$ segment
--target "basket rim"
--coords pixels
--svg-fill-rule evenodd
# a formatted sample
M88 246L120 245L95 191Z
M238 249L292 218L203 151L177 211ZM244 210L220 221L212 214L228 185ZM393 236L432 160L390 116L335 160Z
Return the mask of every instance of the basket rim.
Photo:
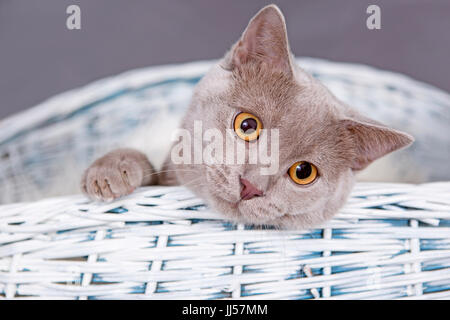
M203 60L184 63L159 65L133 69L114 75L102 78L81 86L62 92L50 97L28 109L14 114L0 120L0 145L4 144L19 133L45 123L45 121L56 116L62 117L84 105L92 103L114 92L119 88L129 90L138 88L150 82L163 81L169 78L176 78L181 79L189 77L202 76L218 59ZM296 57L297 62L305 69L312 66L322 70L326 70L327 74L334 76L347 76L351 74L360 80L367 78L368 74L372 79L376 79L385 83L393 83L407 87L413 87L416 93L426 93L433 96L433 99L440 100L447 104L450 99L450 94L445 91L430 84L414 79L407 75L358 63L339 62L319 58L305 57Z

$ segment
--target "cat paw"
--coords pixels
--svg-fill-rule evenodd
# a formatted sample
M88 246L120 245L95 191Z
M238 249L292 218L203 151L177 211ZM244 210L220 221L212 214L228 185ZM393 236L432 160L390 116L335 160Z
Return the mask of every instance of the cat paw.
M94 200L105 201L111 201L115 199L132 193L138 187L152 181L147 178L152 175L153 169L151 165L143 154L135 150L129 149L120 149L111 152L96 160L85 172L82 178L81 185L82 191L90 198Z

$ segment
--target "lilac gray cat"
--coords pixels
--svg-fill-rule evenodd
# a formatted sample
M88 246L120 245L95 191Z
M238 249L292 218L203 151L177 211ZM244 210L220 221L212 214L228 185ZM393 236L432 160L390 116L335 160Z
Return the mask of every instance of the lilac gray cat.
M92 199L107 201L129 194L138 187L151 184L172 185L184 185L206 201L208 205L234 221L258 225L268 225L287 228L304 228L320 223L333 216L345 202L353 186L356 174L375 160L393 151L410 145L414 140L411 136L365 117L340 101L323 85L296 65L289 48L284 18L280 10L273 4L261 9L251 21L241 37L219 63L212 67L196 87L189 107L181 123L181 128L193 133L195 121L201 121L204 130L217 128L226 139L230 139L245 152L245 163L237 164L215 163L174 163L170 153L161 169L156 171L143 152L132 149L121 149L110 152L93 163L86 171L82 179L82 189ZM277 171L271 174L261 174L261 164L249 162L253 144L262 139L267 129L276 129L279 134ZM192 135L194 143L205 145L205 141Z

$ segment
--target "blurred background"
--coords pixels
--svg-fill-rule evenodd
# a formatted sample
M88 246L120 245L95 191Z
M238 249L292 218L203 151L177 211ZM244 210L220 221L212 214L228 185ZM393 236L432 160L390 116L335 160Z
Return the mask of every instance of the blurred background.
M295 55L316 57L345 62L361 63L402 73L450 92L450 35L450 0L354 0L338 1L306 0L252 1L170 0L41 0L37 1L21 0L0 0L0 119L30 107L57 93L86 84L94 80L131 69L152 65L176 63L202 59L220 58L238 38L250 19L261 7L272 2L280 6L286 17L291 47ZM81 30L67 30L66 25L66 7L75 3L81 7ZM366 28L367 8L371 3L381 7L381 30L370 30Z

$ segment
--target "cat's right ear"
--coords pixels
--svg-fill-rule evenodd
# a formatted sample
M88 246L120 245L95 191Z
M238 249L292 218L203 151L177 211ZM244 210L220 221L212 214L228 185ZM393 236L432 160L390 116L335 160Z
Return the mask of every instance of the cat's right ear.
M279 8L275 5L268 5L259 11L252 19L238 42L232 48L225 58L223 67L229 70L239 69L248 62L253 61L266 64L271 68L285 73L292 74L292 68L290 58L290 53L284 17Z
M354 170L362 170L375 160L391 152L409 145L414 141L414 138L408 134L385 126L372 120L370 122L353 119L343 119L339 123L343 138L350 142L350 148L346 152L350 167Z

